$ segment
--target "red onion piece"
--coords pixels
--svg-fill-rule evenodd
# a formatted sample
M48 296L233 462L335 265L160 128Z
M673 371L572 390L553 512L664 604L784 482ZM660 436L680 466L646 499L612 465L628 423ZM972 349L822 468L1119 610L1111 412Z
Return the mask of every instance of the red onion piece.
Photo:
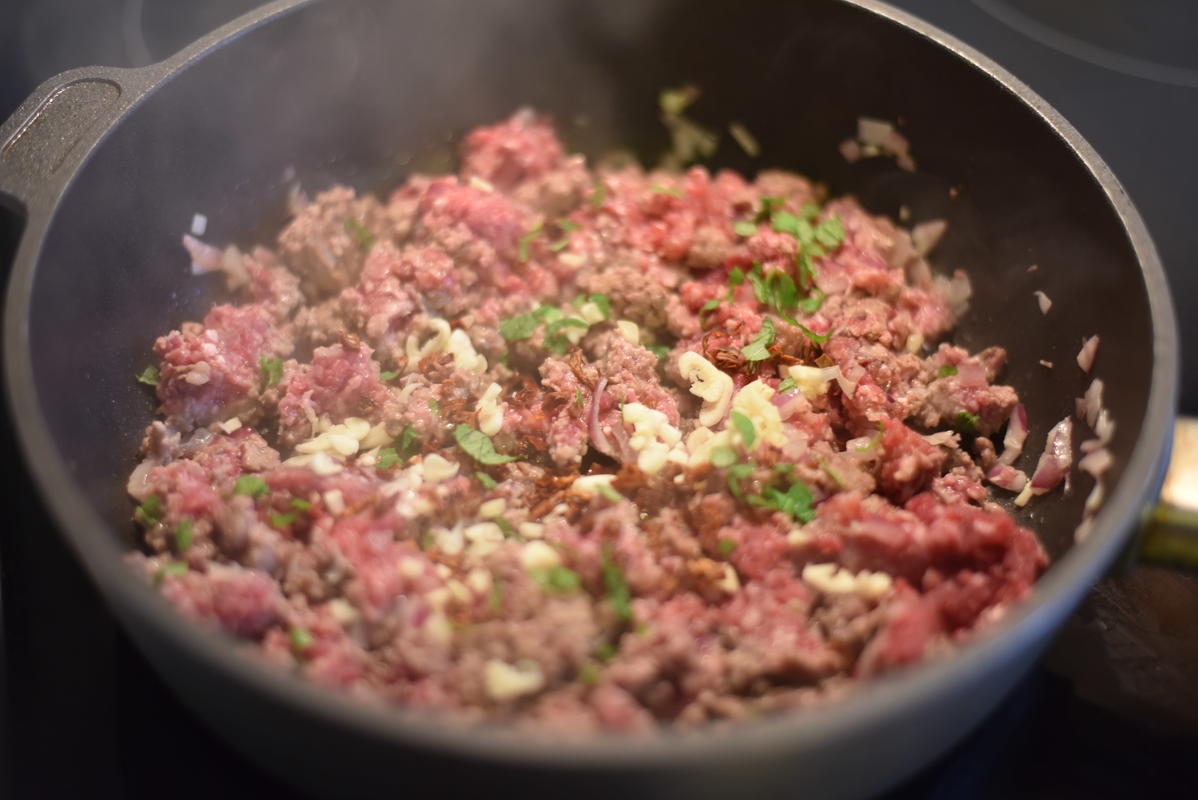
M983 387L987 385L986 369L982 364L974 363L960 363L958 367L957 379L960 385L966 387Z
M1019 492L1026 486L1028 479L1025 473L1007 464L998 464L987 475L987 480L1000 488L1015 492Z
M1078 468L1090 474L1097 479L1113 465L1113 457L1109 450L1104 447L1089 453L1082 457L1078 463Z
M614 458L615 454L599 422L599 411L602 398L608 382L607 377L601 377L593 394L589 418L589 427L591 440L599 451Z
M196 274L221 270L223 265L223 255L222 251L195 238L189 234L183 234L182 243L192 259L192 271Z
M1030 484L1034 494L1042 494L1051 491L1067 476L1072 462L1072 420L1067 417L1055 425L1048 434L1045 449L1040 458Z
M1101 506L1105 497L1105 490L1103 482L1098 479L1090 494L1088 495L1084 505L1084 514L1088 517L1094 515Z
M1095 377L1083 397L1079 406L1082 413L1080 414L1091 428L1095 426L1102 407L1104 384L1101 379Z
M1104 443L1100 439L1094 438L1092 439L1088 439L1082 442L1079 447L1082 453L1087 454L1104 447Z
M840 143L839 149L842 156L847 163L855 163L861 159L862 153L860 144L854 139L847 139Z
M1011 465L1021 454L1028 432L1027 412L1023 404L1019 404L1012 410L1003 442L1003 451L999 458L1000 464Z
M941 219L924 221L914 226L911 232L912 243L917 254L921 256L927 256L937 245L947 229L947 222Z
M1046 293L1040 290L1033 291L1033 293L1036 298L1040 310L1043 315L1046 315L1053 305L1052 301Z
M1094 430L1099 440L1106 444L1110 442L1113 436L1115 429L1115 423L1108 410L1104 408L1099 412L1097 420L1094 426Z
M1077 362L1080 368L1085 372L1089 372L1094 362L1100 341L1098 335L1094 335L1084 341L1082 347L1077 356Z
M959 438L958 434L953 431L940 431L923 437L928 443L937 446L955 446Z

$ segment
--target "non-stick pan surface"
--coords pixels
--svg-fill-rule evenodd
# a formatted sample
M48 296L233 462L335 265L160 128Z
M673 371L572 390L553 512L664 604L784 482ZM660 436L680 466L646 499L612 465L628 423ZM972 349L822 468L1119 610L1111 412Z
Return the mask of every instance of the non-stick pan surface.
M235 22L163 63L139 70L80 69L47 82L0 131L0 197L24 224L7 297L4 350L7 389L26 462L63 533L135 640L186 701L222 735L295 782L341 796L402 791L435 779L445 792L487 793L522 786L606 797L621 792L678 796L857 796L880 789L928 762L986 714L1033 661L1065 616L1126 543L1140 511L1156 494L1176 400L1176 333L1163 272L1139 215L1105 165L1068 124L999 66L918 20L875 2L565 2L444 0L440 2L279 2ZM154 336L202 313L220 294L215 280L192 277L177 240L197 211L208 215L208 240L250 243L283 220L286 185L293 175L312 191L337 181L365 190L395 182L414 168L445 168L454 135L528 105L554 114L571 146L592 156L623 144L650 158L666 143L655 113L658 89L686 81L704 89L695 116L714 125L740 119L762 143L759 162L725 146L713 164L748 171L764 166L797 169L890 215L906 204L915 221L945 217L951 228L934 261L970 272L976 298L955 339L971 349L997 343L1011 352L1008 375L1029 408L1035 448L1089 383L1073 361L1083 337L1099 333L1103 342L1095 372L1107 381L1106 403L1118 423L1108 501L1087 541L1071 545L1089 480L1021 511L1021 520L1040 531L1055 561L1030 600L955 656L880 680L836 707L745 726L732 734L548 745L508 733L431 725L394 710L363 707L259 665L219 637L181 620L120 561L133 542L124 480L153 407L132 377L145 365ZM920 170L908 174L882 158L847 165L836 151L861 114L902 121ZM1042 315L1031 293L1039 288L1055 300L1051 315Z

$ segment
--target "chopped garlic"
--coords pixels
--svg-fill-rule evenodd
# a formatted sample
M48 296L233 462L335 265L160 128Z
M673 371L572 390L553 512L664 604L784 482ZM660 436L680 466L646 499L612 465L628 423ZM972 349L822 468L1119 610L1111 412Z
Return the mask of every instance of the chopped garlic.
M465 541L462 533L457 530L453 530L444 528L435 528L430 531L437 548L447 555L455 555L461 552L465 546Z
M784 368L808 400L814 400L819 396L827 392L830 382L840 374L838 366L822 368L800 365L791 365Z
M787 533L787 542L790 547L801 547L809 544L812 540L812 536L806 533L800 528L796 527Z
M732 595L739 590L740 584L738 576L735 570L731 564L725 562L723 565L724 569L724 575L716 584L717 587Z
M442 319L430 319L427 326L434 331L434 335L422 345L415 334L409 334L405 341L405 353L407 357L406 372L414 369L421 359L436 353L445 352L448 346L451 332L448 322Z
M328 605L331 614L337 622L343 625L351 624L359 619L360 615L356 608L349 602L341 598L337 598L330 601Z
M358 440L348 435L337 434L331 433L324 434L332 450L342 456L349 456L354 454L358 451L359 444Z
M322 496L326 507L333 515L341 515L345 510L344 498L341 490L337 489L332 489L324 492Z
M690 392L704 400L699 416L700 424L706 426L714 425L724 418L728 411L733 391L732 379L699 353L688 351L679 358L679 370L683 379L691 382Z
M906 342L905 349L907 353L912 354L918 353L922 348L924 344L924 337L921 333L917 332L909 336Z
M686 448L681 443L681 432L669 423L665 413L636 402L624 404L622 408L622 421L634 425L634 431L629 441L630 447L638 453L638 467L647 474L654 474L660 471L667 462L686 464L688 459Z
M688 466L695 467L709 463L712 450L717 447L730 446L732 439L731 431L726 430L716 433L705 427L697 427L688 437L686 441L686 447L689 453Z
M771 400L776 391L759 379L746 385L732 399L732 409L744 414L752 423L756 434L752 445L745 448L750 451L755 450L764 441L781 448L787 441L778 409ZM733 440L741 440L739 431L733 431Z
M571 269L578 269L584 265L585 259L583 255L575 253L566 252L559 255L558 259L561 264Z
M545 680L540 668L535 662L523 660L514 665L495 659L489 659L484 666L484 683L487 694L491 699L502 702L537 692L544 686Z
M483 522L466 527L463 532L465 539L471 542L470 552L472 556L481 558L495 551L504 538L502 529L495 522Z
M499 384L493 382L488 386L479 399L477 411L479 430L489 436L495 436L501 429L504 416L503 406L498 401L501 391Z
M431 453L424 457L420 465L421 470L420 474L424 481L434 483L446 480L455 476L459 470L459 464L448 460L436 453Z
M881 572L860 571L855 575L833 563L807 564L802 570L802 579L824 594L859 594L870 599L876 599L888 592L892 584L890 576Z
M480 517L490 519L498 516L503 513L506 508L506 501L502 498L496 498L480 505L478 513Z
M392 440L385 427L381 422L369 428L365 435L361 437L360 442L361 448L369 450L389 444Z
M443 614L438 613L429 615L425 622L425 627L431 637L442 642L448 642L452 637L453 630L447 618Z
M316 475L325 476L336 474L342 471L343 467L335 461L325 452L320 452L313 455L309 466Z
M413 578L419 577L424 571L423 566L420 561L414 558L402 558L398 561L397 568L398 572L404 577Z
M616 327L623 338L633 345L640 345L640 335L639 326L634 322L627 320L620 320L616 322Z
M484 595L489 591L492 585L492 576L487 570L480 568L475 568L468 573L465 579L465 583L476 595Z
M460 603L465 604L473 601L473 596L470 590L463 584L459 581L455 580L451 580L445 585L452 597Z
M488 366L486 358L476 351L467 333L460 329L455 329L450 336L445 350L453 356L455 366L461 369L481 373L485 372Z
M544 530L545 526L541 523L527 521L519 524L518 529L519 534L524 538L529 539L538 539L544 537Z
M582 476L574 480L571 487L577 493L585 496L592 497L598 495L598 487L602 485L610 486L616 476L612 474L602 474L598 475L592 475Z
M472 176L469 180L469 184L471 187L483 192L490 193L494 192L494 186L488 181L478 176Z
M586 302L578 309L578 313L582 320L589 325L594 325L604 321L605 316L602 310L595 302Z
M218 427L226 434L232 434L243 426L240 418L235 416L223 422L219 423Z
M536 540L523 545L520 556L522 565L526 570L549 569L561 564L561 558L557 551L551 546L543 541Z

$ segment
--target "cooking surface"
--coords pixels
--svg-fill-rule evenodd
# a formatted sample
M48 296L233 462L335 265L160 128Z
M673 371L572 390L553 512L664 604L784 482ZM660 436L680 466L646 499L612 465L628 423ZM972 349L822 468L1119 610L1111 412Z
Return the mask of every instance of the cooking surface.
M1181 796L1198 778L1192 754L1198 744L1198 578L1157 569L1141 568L1101 584L1066 628L1045 662L974 736L891 796L905 798L976 797ZM35 505L22 505L18 521L0 532L5 648L1 675L9 684L7 729L0 734L5 779L15 781L15 796L211 797L296 797L208 734L172 697L119 632ZM1081 130L1118 174L1146 219L1169 272L1179 310L1198 298L1198 279L1191 264L1198 249L1198 230L1184 216L1193 205L1194 139L1198 131L1198 67L1192 53L1174 41L1185 17L1167 16L1178 24L1153 24L1154 13L1193 13L1179 0L1153 0L1138 6L1135 25L1120 16L1117 2L985 0L947 4L926 0L901 0L900 5L974 44L1038 90ZM87 63L135 65L160 57L255 4L246 0L217 0L168 11L166 2L19 0L0 10L0 77L0 117L8 113L38 81L62 69ZM1190 352L1182 407L1198 412L1198 354ZM1198 320L1182 313L1182 339L1198 340ZM17 497L32 497L32 489L18 481L8 487ZM1068 21L1084 13L1085 25L1070 26Z

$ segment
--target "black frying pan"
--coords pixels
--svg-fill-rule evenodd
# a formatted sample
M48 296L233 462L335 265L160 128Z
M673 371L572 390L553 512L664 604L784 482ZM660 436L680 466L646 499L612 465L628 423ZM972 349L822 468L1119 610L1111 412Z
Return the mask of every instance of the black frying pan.
M876 2L574 2L278 2L236 21L161 64L137 70L83 69L50 79L0 130L0 197L24 226L7 297L4 350L8 394L27 463L62 531L135 641L193 709L222 734L263 763L303 785L338 794L409 791L431 778L447 793L466 788L492 795L510 785L607 796L620 792L681 796L855 796L877 790L914 771L972 728L1023 674L1082 595L1124 547L1140 511L1155 498L1172 422L1177 380L1177 335L1163 272L1143 223L1114 177L1081 137L1038 97L991 61L916 19ZM120 561L132 541L124 482L152 405L134 381L155 335L201 314L220 294L213 280L192 277L177 240L198 210L208 215L208 240L249 242L282 222L288 168L311 190L339 180L363 190L396 181L415 164L435 166L453 135L528 104L555 114L572 146L591 155L628 143L648 157L665 142L654 109L657 89L686 81L704 88L696 116L715 124L741 119L762 143L762 164L800 170L890 215L905 203L916 220L944 217L951 227L935 261L970 271L975 287L974 307L955 338L970 349L999 343L1012 354L1007 378L1025 397L1036 447L1089 383L1072 361L1084 336L1101 334L1097 371L1107 382L1107 404L1118 423L1109 496L1088 541L1071 545L1089 479L1071 494L1033 502L1020 520L1039 529L1055 561L1029 601L955 656L879 680L833 708L753 724L729 735L545 746L507 732L453 729L353 703L256 664L221 637L183 622ZM835 150L862 114L904 121L920 171L912 175L879 158L847 165ZM749 171L759 164L726 146L716 164ZM1031 295L1039 288L1055 300L1045 317Z

